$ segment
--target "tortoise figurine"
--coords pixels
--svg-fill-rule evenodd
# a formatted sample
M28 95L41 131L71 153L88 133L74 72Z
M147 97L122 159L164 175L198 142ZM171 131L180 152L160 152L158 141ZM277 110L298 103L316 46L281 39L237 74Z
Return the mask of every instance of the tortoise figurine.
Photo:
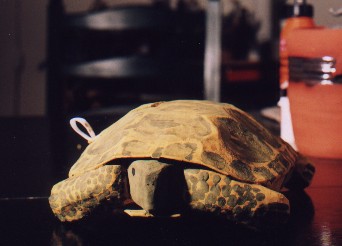
M69 178L54 185L49 200L53 213L62 221L75 221L87 216L98 207L104 206L123 211L133 204L142 209L143 214L157 216L180 214L195 211L219 215L239 223L255 225L275 219L285 221L291 211L288 199L280 192L283 187L294 189L302 189L309 185L315 172L314 166L279 137L273 135L247 113L230 104L191 100L178 100L143 105L129 112L123 117L96 136L90 139L90 143L69 172Z

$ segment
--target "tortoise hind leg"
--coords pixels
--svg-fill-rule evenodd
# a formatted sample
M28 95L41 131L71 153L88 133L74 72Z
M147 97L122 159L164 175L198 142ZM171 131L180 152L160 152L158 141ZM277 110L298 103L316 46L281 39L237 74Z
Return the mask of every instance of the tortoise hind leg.
M277 224L280 222L285 222L289 216L289 202L285 196L277 192L259 185L253 184L249 184L232 180L228 177L211 171L199 169L185 169L185 178L188 189L191 208L198 211L208 212L212 212L225 216L229 219L241 223L251 225L260 225Z
M314 164L309 161L306 157L299 153L298 156L297 160L295 164L294 169L291 175L284 185L287 188L294 190L304 189L310 185L313 178L315 172L315 168Z
M89 214L92 211L105 200L115 203L119 205L126 199L126 181L127 177L126 173L120 165L107 165L94 170L89 171L81 176L69 178L56 184L52 189L51 194L49 198L49 202L53 212L61 221L73 221L78 220Z

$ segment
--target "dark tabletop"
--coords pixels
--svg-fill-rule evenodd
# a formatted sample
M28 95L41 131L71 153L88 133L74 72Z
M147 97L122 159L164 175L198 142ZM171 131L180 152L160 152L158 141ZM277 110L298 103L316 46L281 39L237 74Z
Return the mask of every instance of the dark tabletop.
M231 222L204 216L173 218L129 218L122 216L93 217L77 223L61 223L53 215L50 209L47 198L52 185L66 174L65 166L72 165L54 161L57 156L64 153L53 148L54 144L51 138L61 137L67 148L82 150L83 143L70 137L54 135L51 131L49 119L44 118L22 118L18 119L0 119L0 126L2 130L0 148L2 152L2 159L0 169L0 245L147 245L151 244L156 245L342 245L342 167L342 160L328 160L312 158L317 170L312 185L303 192L286 192L291 204L291 217L287 224L278 227L256 230L237 225ZM66 155L66 163L71 163L76 156Z

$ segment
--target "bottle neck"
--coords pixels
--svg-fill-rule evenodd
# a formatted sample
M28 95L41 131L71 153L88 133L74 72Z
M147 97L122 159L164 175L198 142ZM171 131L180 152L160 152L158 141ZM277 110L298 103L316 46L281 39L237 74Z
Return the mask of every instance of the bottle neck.
M291 17L286 19L286 23L285 25L292 28L311 28L315 26L315 24L313 18L304 16L299 16L301 17Z

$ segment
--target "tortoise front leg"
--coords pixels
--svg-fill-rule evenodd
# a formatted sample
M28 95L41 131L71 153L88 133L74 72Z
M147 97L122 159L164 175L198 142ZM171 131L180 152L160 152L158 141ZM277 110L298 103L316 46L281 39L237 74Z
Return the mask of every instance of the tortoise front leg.
M95 208L106 200L114 203L120 206L126 198L127 191L126 187L127 175L126 171L120 165L107 165L94 170L89 171L81 176L69 178L56 184L52 189L51 194L49 198L49 202L53 212L61 221L71 221L78 220L89 214Z
M211 171L200 169L185 169L184 173L186 182L188 187L190 207L195 210L199 211L216 213L225 216L229 219L241 223L253 225L258 224L270 224L275 218L277 223L286 221L289 215L290 209L288 199L282 194L257 184L249 184L232 180L228 177Z

